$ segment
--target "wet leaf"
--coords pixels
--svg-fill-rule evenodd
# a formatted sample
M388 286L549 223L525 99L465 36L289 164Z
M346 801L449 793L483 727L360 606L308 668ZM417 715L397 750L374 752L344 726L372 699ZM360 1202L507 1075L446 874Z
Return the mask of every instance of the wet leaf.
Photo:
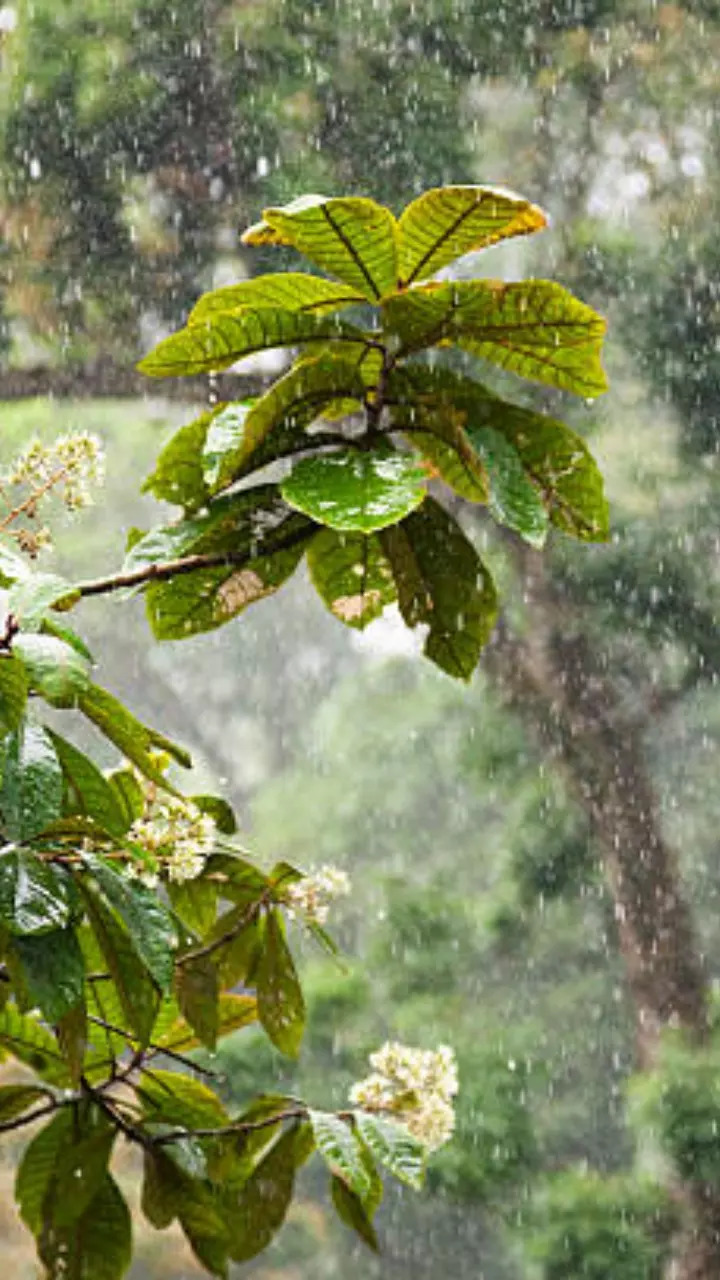
M219 1025L219 1013L218 1008L219 986L217 969L210 956L200 956L195 960L178 967L175 978L174 989L178 1004L186 1021L196 1034L203 1045L212 1051L216 1047Z
M543 228L547 220L541 209L516 194L501 188L466 185L436 188L425 192L404 210L399 220L399 273L405 285L428 278L464 254L485 248L503 239L532 233Z
M376 1233L370 1217L359 1196L353 1192L343 1179L333 1175L330 1183L332 1201L338 1215L345 1224L353 1229L368 1246L375 1252L379 1252L379 1246Z
M153 1069L152 1074L142 1078L141 1100L147 1122L152 1123L163 1123L182 1128L193 1129L224 1127L230 1123L230 1117L215 1093L200 1081L179 1072Z
M268 1036L281 1052L292 1058L297 1057L302 1039L305 1021L305 1004L294 964L285 940L281 921L274 910L267 914L261 952L255 974L259 1019Z
M176 762L184 767L190 767L191 761L187 753L160 733L142 724L112 694L92 683L79 699L79 704L82 711L118 749L122 755L132 762L144 775L162 787L170 789L164 775L164 770L157 764L153 752L168 753Z
M66 790L64 806L64 813L77 814L91 818L111 834L117 836L123 835L131 824L118 798L117 792L111 783L100 771L91 759L58 734L48 729L62 771Z
M52 822L60 816L62 810L63 784L62 772L51 739L46 731L38 725L26 722L18 727L7 739L0 792L0 804L7 836L12 840L26 841L39 834Z
M238 1194L230 1199L228 1206L228 1220L231 1230L230 1255L235 1262L248 1261L266 1248L283 1223L292 1198L296 1163L295 1134L294 1129L287 1129L276 1141L268 1153L259 1163Z
M169 990L173 975L173 953L178 941L177 928L168 910L153 890L138 882L129 880L100 858L91 854L84 854L83 861L106 902L117 914L126 929L138 956L161 990Z
M390 565L376 536L325 529L315 535L307 551L307 562L312 582L321 598L336 618L353 628L362 629L382 614L385 606L396 598L396 589Z
M21 1014L14 1003L8 1002L0 1012L0 1045L13 1055L17 1060L29 1067L48 1084L66 1087L71 1083L68 1068L61 1055L54 1037L34 1013Z
M13 645L14 651L25 665L31 687L42 695L51 705L61 708L69 708L77 705L79 695L89 684L89 663L75 648L54 636L36 633L20 634L16 637Z
M310 1110L308 1114L313 1130L316 1146L332 1173L343 1180L346 1184L362 1202L369 1195L371 1188L371 1179L364 1161L361 1147L350 1125L345 1121L332 1113Z
M197 323L218 311L231 311L246 307L253 309L260 307L279 308L283 310L320 314L363 302L365 297L354 289L320 277L298 272L282 272L262 275L203 294L190 313L188 323Z
M533 547L542 548L545 543L549 527L549 517L538 490L529 477L515 448L503 435L489 428L475 428L468 432L472 445L483 462L490 480L490 511L499 522L516 531Z
M396 523L425 500L427 475L412 457L383 448L365 451L349 448L337 452L303 459L295 465L290 476L281 484L281 492L288 502L318 522L337 530L368 533Z
M20 963L26 988L33 1005L39 1008L49 1023L57 1023L71 1010L82 1005L85 971L82 953L73 928L51 930L40 935L15 938L12 949Z
M26 707L28 694L28 675L25 667L18 657L5 653L0 658L0 739L19 727Z
M376 1159L401 1181L417 1190L423 1186L426 1159L424 1147L409 1132L404 1126L380 1115L373 1115L367 1112L357 1111L354 1116L358 1134Z
M65 927L70 921L77 906L77 894L72 878L66 869L48 862L30 851L11 851L0 854L0 920L10 933L21 936L43 934Z

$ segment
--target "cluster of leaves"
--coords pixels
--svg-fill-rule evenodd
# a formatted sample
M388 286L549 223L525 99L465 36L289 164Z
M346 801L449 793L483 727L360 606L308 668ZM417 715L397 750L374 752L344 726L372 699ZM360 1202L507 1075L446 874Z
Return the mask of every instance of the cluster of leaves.
M607 537L607 512L600 475L582 439L564 424L505 400L441 355L448 347L531 380L592 398L607 386L599 359L605 321L558 284L546 281L440 280L431 278L462 255L545 226L543 212L520 197L500 189L466 186L430 190L407 207L399 219L370 199L304 196L283 208L270 209L242 238L250 245L291 246L334 278L298 273L264 275L202 296L183 329L162 341L139 365L153 378L217 372L256 352L273 348L300 349L289 370L253 403L221 403L177 432L145 485L156 496L183 506L183 518L133 541L125 568L128 582L145 582L150 621L157 637L177 639L220 626L252 603L277 590L306 554L311 579L330 612L351 627L363 628L395 600L407 626L425 628L425 655L453 676L469 679L497 618L497 593L487 566L450 511L452 496L488 506L496 520L540 548L552 524L584 541ZM439 480L451 502L443 506L428 486Z
M669 1035L663 1047L660 1059L653 1072L636 1076L631 1083L632 1116L645 1132L651 1134L671 1156L683 1179L717 1189L720 1185L720 1151L717 1146L720 1129L720 1051L716 1031L712 1041L700 1048L678 1033Z

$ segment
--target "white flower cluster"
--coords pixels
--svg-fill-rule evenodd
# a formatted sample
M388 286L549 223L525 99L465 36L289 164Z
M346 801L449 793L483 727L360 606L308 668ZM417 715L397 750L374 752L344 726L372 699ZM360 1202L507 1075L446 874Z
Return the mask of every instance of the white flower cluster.
M370 1056L371 1074L353 1086L350 1093L351 1103L365 1110L388 1113L397 1119L430 1151L436 1150L451 1138L455 1123L453 1100L458 1091L458 1074L454 1051L448 1046L439 1046L437 1050L424 1050L393 1042L388 1042Z
M92 504L92 486L101 483L104 477L104 459L101 443L95 435L85 432L63 434L50 444L44 444L38 440L32 440L0 476L0 490L8 509L0 521L0 529L11 534L22 551L34 558L42 549L52 545L50 531L45 527L39 528L34 524L41 501L53 493L69 511L75 512Z
M151 887L157 885L161 869L170 881L180 883L196 878L203 870L207 856L212 852L215 841L215 825L210 817L202 813L192 802L165 795L162 800L154 800L149 807L147 815L135 821L128 832L128 839L140 848L142 855L128 864L126 870L129 876L140 880Z
M330 865L325 865L289 885L285 892L285 899L291 918L302 917L308 922L322 925L326 922L331 904L339 897L347 896L350 891L350 880L345 872Z

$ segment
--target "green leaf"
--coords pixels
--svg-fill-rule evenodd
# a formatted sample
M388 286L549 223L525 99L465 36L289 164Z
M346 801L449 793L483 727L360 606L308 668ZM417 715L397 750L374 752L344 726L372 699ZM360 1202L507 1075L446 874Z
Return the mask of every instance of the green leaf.
M199 936L204 937L211 928L216 918L219 889L218 885L201 875L192 880L179 883L169 883L167 887L168 896L173 909L182 922L191 930Z
M67 1064L73 1084L77 1089L80 1085L90 1040L87 1006L84 1001L69 1009L58 1021L55 1027L57 1041L63 1057Z
M398 275L397 250L397 224L389 210L370 199L356 197L330 198L319 196L303 196L285 207L264 209L262 222L248 229L242 237L243 243L253 245L271 244L292 246L320 267L358 291L365 298L375 301L396 287Z
M268 1153L257 1165L237 1196L232 1198L228 1206L228 1219L231 1231L230 1256L236 1262L248 1261L266 1248L283 1223L292 1198L296 1163L295 1132L289 1128L277 1140Z
M427 499L422 508L382 534L383 546L390 561L397 586L400 611L408 627L423 625L429 627L423 653L450 675L468 680L474 672L479 656L493 629L497 612L497 598L493 581L475 549L454 520L434 499Z
M19 727L26 707L29 683L26 668L17 657L7 653L0 656L0 739Z
M377 536L324 529L314 536L307 553L307 562L312 582L321 598L334 616L351 627L363 629L383 612L385 606L397 597L391 568Z
M370 1217L361 1200L348 1186L342 1178L332 1175L330 1184L332 1201L340 1220L353 1229L366 1244L375 1252L379 1252L379 1246L376 1233Z
M113 771L107 775L107 780L113 792L117 803L123 814L124 829L127 830L133 822L142 816L145 808L145 797L142 788L134 771L129 768L122 768Z
M144 1172L141 1203L143 1213L152 1226L160 1230L164 1229L174 1221L180 1209L184 1187L184 1181L182 1175L173 1161L159 1148L146 1150L143 1154L143 1168Z
M364 397L367 389L360 362L338 353L324 352L299 361L246 411L241 405L230 405L209 427L204 448L205 480L215 493L250 473L276 460L317 444L323 438L306 435L307 429L324 410L339 398L357 403Z
M54 1037L35 1014L21 1014L14 1003L7 1003L0 1012L0 1044L18 1060L28 1066L48 1084L68 1087L71 1083L68 1069L58 1048Z
M237 821L232 806L222 797L209 794L195 794L189 798L200 810L212 819L218 831L226 835L234 835L237 831Z
M113 836L122 836L131 824L118 796L117 790L90 759L69 742L52 731L48 730L64 777L66 792L64 806L64 812L90 817Z
M68 1227L44 1232L39 1241L39 1253L50 1275L75 1280L122 1280L130 1265L132 1257L132 1230L130 1214L125 1200L111 1175L106 1173L89 1204L81 1216ZM68 1198L73 1194L69 1188L66 1194Z
M22 1115L34 1107L36 1103L48 1102L49 1092L40 1086L21 1084L11 1084L0 1087L0 1123L5 1123Z
M8 588L16 581L28 578L33 576L33 570L26 559L9 546L0 544L0 587Z
M469 379L461 379L450 370L419 364L411 364L394 370L387 379L386 396L394 428L403 430L406 437L447 484L463 497L474 502L486 502L488 498L488 477L466 434L466 428L471 416L468 407L473 388L483 408L492 394Z
M252 996L230 992L223 992L218 996L216 1016L217 1020L216 1035L220 1038L233 1032L251 1025L258 1020L257 1002ZM198 1046L203 1042L184 1018L178 1018L159 1034L157 1027L153 1033L153 1043L179 1052L185 1052Z
M365 341L362 330L345 323L333 314L323 316L272 308L265 308L255 311L219 312L198 323L174 333L159 343L137 366L141 373L154 377L189 376L226 369L241 359L260 350L296 346L312 342L349 342L354 344Z
M36 633L20 634L16 637L13 646L14 651L22 660L27 671L31 687L38 692L52 705L61 708L70 708L77 705L79 695L89 684L88 663L74 648L54 636Z
M24 982L31 1000L49 1022L57 1023L71 1010L82 1004L85 972L83 956L73 928L53 930L37 936L17 937L13 943L13 951L21 963Z
M371 1179L362 1156L362 1149L350 1125L332 1113L310 1110L308 1114L312 1126L318 1152L322 1155L332 1174L342 1179L362 1202L369 1195L371 1188Z
M72 627L58 621L55 616L48 615L42 621L42 631L57 638L75 650L89 665L94 662L93 655L83 640Z
M282 1053L292 1058L297 1057L303 1035L305 1019L305 1005L294 964L284 937L282 924L276 912L272 911L267 915L261 953L255 975L259 1018L264 1029L271 1040Z
M420 286L390 297L383 303L384 323L401 341L403 354L433 346L453 344L523 377L587 397L595 397L607 390L607 381L599 359L606 326L605 320L556 282L533 280L507 284L495 281L477 280Z
M160 997L156 985L138 955L133 940L128 932L92 886L81 881L81 886L91 926L112 981L123 1015L120 1025L127 1025L136 1035L141 1044L147 1044L159 1009ZM104 1003L96 1010L102 1019Z
M77 894L73 880L66 869L48 862L32 852L11 850L0 854L0 921L13 934L21 936L46 934L68 925L77 907Z
M15 1186L15 1195L22 1219L33 1235L38 1237L43 1229L45 1200L55 1179L58 1160L61 1152L72 1139L73 1118L70 1109L63 1109L37 1133L26 1148L17 1171Z
M185 767L190 767L191 761L187 753L156 731L142 724L115 698L105 690L91 683L78 700L80 709L118 749L122 755L132 762L149 779L165 789L171 789L153 755L157 751L170 754L175 761Z
M358 1133L375 1158L391 1172L396 1178L417 1190L421 1189L424 1178L426 1157L424 1148L403 1125L381 1116L357 1110L354 1115Z
M218 971L210 956L200 956L195 960L179 966L175 978L174 988L177 1001L184 1018L206 1048L214 1051L217 1041L219 1020L218 1013L218 1000L219 994Z
M349 448L333 453L305 458L295 465L290 475L281 483L281 491L286 501L318 522L338 530L368 533L396 523L425 500L427 479L426 473L413 458L386 448L377 448L370 452Z
M138 956L161 990L169 990L173 976L173 954L178 942L177 929L170 913L153 890L140 883L130 881L98 856L85 854L82 859L108 905L117 913L127 930Z
M252 309L263 307L277 308L287 311L311 312L317 314L333 311L366 300L358 291L317 276L298 272L268 273L203 294L190 313L187 323L194 324L219 311L232 311L246 307Z
M158 499L182 506L188 512L192 512L204 506L209 499L210 493L203 474L202 456L209 425L216 416L224 411L225 405L219 404L176 432L157 458L155 468L142 485L142 492L150 492Z
M541 230L548 221L541 209L514 193L501 188L466 185L430 189L406 207L399 220L399 273L405 286L430 277L462 255L485 248L501 240Z
M65 1145L57 1157L53 1193L45 1200L46 1227L61 1232L67 1227L81 1219L90 1204L96 1198L98 1186L102 1185L117 1132L105 1116L94 1107L80 1113L79 1130L73 1142Z
M268 530L274 531L288 514L287 508L280 498L276 485L262 485L240 493L221 496L212 502L203 514L176 521L172 524L155 527L133 544L126 557L123 568L126 573L193 554L219 552L237 556L247 551L248 557L256 544Z
M0 810L6 832L10 839L20 841L28 840L40 833L62 813L63 781L61 769L50 737L42 727L26 722L11 734L7 741L0 795Z
M34 573L11 586L8 598L7 608L21 626L23 633L37 631L43 625L46 615L53 605L61 601L64 608L69 607L81 597L68 581L54 574Z
M546 541L549 525L549 517L537 488L529 478L524 468L520 457L513 445L500 433L489 428L469 429L468 434L474 448L482 460L490 479L490 511L499 522L516 531L533 547L542 548Z
M215 956L221 983L224 988L232 987L240 983L250 983L254 974L261 947L261 932L259 919L248 919L248 906L243 903L220 916L208 935L208 942L212 942L228 935L228 941L217 949Z
M153 1069L152 1074L144 1075L139 1093L146 1119L150 1123L162 1123L189 1129L225 1127L230 1123L230 1117L215 1093L199 1081L187 1075L171 1071Z

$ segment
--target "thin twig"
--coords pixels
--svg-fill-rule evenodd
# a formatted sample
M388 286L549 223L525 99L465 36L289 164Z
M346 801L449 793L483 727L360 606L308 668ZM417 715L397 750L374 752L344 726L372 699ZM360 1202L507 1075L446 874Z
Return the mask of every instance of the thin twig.
M194 1071L211 1079L219 1079L218 1073L201 1066L177 1051L151 1041L145 1047L153 1054L161 1054L177 1061L189 1069ZM137 1045L137 1037L103 1018L88 1013L88 1021L103 1028L107 1031L123 1037L129 1045ZM117 1079L112 1082L117 1083Z

